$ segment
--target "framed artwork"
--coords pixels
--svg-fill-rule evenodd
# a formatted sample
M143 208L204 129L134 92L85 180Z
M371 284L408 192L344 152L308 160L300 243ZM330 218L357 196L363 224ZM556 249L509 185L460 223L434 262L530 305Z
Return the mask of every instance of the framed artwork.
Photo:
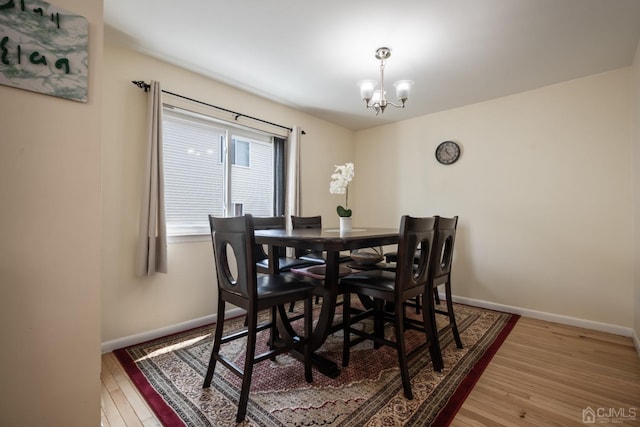
M82 102L87 102L88 54L88 23L87 19L40 0L0 0L0 84Z

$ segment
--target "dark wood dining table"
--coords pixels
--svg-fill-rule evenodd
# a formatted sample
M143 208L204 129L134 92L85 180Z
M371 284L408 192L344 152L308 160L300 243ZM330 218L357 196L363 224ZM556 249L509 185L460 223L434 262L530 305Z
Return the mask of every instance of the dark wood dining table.
M314 351L318 349L325 341L328 335L333 332L333 323L337 301L340 291L339 280L340 252L370 247L377 247L397 244L399 239L399 232L397 228L354 227L351 231L343 232L336 228L283 230L283 229L255 230L255 237L256 243L268 246L270 274L279 274L278 267L278 258L284 248L307 249L326 252L326 268L324 281L317 282L314 293L322 297L320 313L316 321L311 338L311 344ZM336 363L320 356L314 352L314 364L320 372L334 379L340 371ZM287 319L285 308L281 307L278 321L279 331L282 336L291 339L296 334Z

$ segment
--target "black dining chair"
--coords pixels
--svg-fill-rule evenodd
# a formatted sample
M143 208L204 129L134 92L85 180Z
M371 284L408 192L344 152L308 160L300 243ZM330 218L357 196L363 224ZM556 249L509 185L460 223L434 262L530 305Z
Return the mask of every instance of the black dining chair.
M322 216L313 216L305 217L292 215L291 217L292 229L322 229ZM320 265L325 264L325 259L322 251L302 249L296 249L295 254L297 258Z
M245 419L253 370L255 364L292 350L300 351L303 355L305 378L307 382L312 382L310 337L312 332L312 285L292 274L271 275L267 274L257 274L254 249L255 241L253 219L251 214L239 217L225 218L209 217L213 245L218 288L218 317L212 351L203 386L207 389L211 385L216 365L219 362L240 378L242 382L238 403L236 423ZM304 300L304 336L297 336L286 343L282 338L276 345L274 341L276 324L276 307L300 300ZM245 310L247 314L246 328L223 336L225 307L227 302ZM220 353L221 346L231 341L247 337L245 362L243 367L238 366L230 359ZM257 337L258 331L271 330L268 350L256 356ZM258 325L258 311L270 309L270 320Z
M449 324L438 331L438 337L446 330L451 329L457 348L463 348L455 316L452 298L451 275L454 246L457 228L458 216L452 218L440 217L437 230L437 245L434 251L433 265L431 271L431 285L434 290L434 294L438 296L438 288L444 285L445 293L445 298L446 310L441 307L439 298L436 300L437 304L434 309L435 313L448 317Z
M273 217L254 217L254 230L286 229L286 218L283 216L277 216ZM312 265L316 265L316 262L313 262L296 257L288 257L282 252L279 256L279 271L284 272L290 271L293 268L304 268ZM262 245L256 243L255 248L255 254L258 271L260 273L269 273L269 258ZM278 248L278 250L283 251L283 248Z
M303 216L291 215L292 227L294 229L322 229L322 218L320 215L312 216Z
M463 348L455 316L452 298L451 275L453 252L457 228L458 216L454 216L453 218L439 217L437 235L437 243L434 249L434 254L430 277L431 285L435 302L434 309L435 314L443 315L448 317L448 324L437 331L438 338L446 331L450 329L457 347L458 348ZM422 306L420 295L406 303L407 306L415 307L417 313L419 313ZM442 308L439 291L439 286L444 286L445 294L445 308ZM386 258L390 262L396 262L397 252L385 254Z
M405 327L412 327L404 315L404 302L419 295L426 294L431 296L432 290L428 281L432 262L433 250L435 243L438 217L418 218L403 215L400 226L398 249L397 268L395 272L384 270L370 270L347 276L340 281L344 289L343 322L344 345L343 350L343 366L349 366L350 347L364 340L371 340L379 345L386 345L396 348L405 397L409 399L413 399L408 367L408 361L419 354L423 349L428 348L435 371L441 371L443 366L442 357L433 325L435 321L432 298L423 298L422 319L419 326L425 335L425 341L408 354L405 342ZM351 316L351 293L373 299L373 308ZM351 324L372 316L375 323L373 333L354 328ZM384 321L390 321L394 324L395 340L384 338ZM414 255L420 246L420 255L417 268L414 267ZM388 316L384 310L389 310L390 305L393 313ZM352 342L351 334L360 337Z
M291 215L292 229L322 229L322 218L320 215L307 217ZM322 251L302 249L295 249L295 257L318 266L325 265L326 261ZM295 308L295 303L292 303L289 308L289 312L293 312ZM315 296L315 303L318 304L320 300L320 296Z
M391 271L396 271L397 257L397 250L392 252L388 252L384 254L385 263L382 268ZM407 306L414 307L416 314L419 314L421 309L422 303L422 295L419 295L404 303ZM420 253L418 249L414 256L414 265L417 265L419 261ZM437 293L434 288L434 298L439 305L439 297Z
M312 216L304 217L291 215L292 229L322 229L322 218L320 215L316 216ZM303 250L296 250L296 257L311 262L315 262L320 265L325 264L326 262L323 252L315 250ZM346 262L350 260L350 255L341 255L339 258L339 262Z

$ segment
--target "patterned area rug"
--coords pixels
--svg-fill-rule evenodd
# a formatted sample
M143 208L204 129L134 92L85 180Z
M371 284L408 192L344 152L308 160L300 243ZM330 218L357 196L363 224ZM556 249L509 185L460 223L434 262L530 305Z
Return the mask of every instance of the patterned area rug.
M242 426L442 426L448 425L488 363L516 323L519 316L456 304L455 310L464 349L457 349L450 331L441 337L445 370L434 373L428 351L411 360L410 371L414 400L404 399L395 350L386 346L374 351L370 342L364 342L351 349L351 359L348 368L341 367L342 335L338 333L330 336L318 352L337 363L342 371L337 378L331 379L314 370L313 384L305 383L302 363L286 355L277 356L276 361L265 361L255 365L246 419ZM214 326L207 326L115 351L116 356L164 426L234 426L240 383L239 379L222 365L217 365L211 389L202 388L212 345ZM240 362L244 360L245 340L237 340L222 347L225 353ZM424 336L411 330L406 336L410 347L420 343ZM243 317L226 321L225 328L236 329L243 327ZM263 347L268 335L267 331L260 333Z

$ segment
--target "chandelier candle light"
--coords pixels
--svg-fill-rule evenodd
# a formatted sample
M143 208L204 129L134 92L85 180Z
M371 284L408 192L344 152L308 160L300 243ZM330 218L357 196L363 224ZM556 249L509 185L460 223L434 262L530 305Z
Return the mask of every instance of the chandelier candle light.
M345 206L337 205L337 213L340 218L340 231L351 231L351 224L352 210L348 208L348 188L355 175L353 163L350 162L340 166L335 165L335 172L331 175L330 192L332 194L345 194Z
M406 100L408 99L413 82L409 80L401 80L394 83L396 90L396 94L399 104L392 103L386 100L386 94L384 88L384 69L386 64L386 60L391 56L391 49L386 47L381 47L376 50L375 57L381 61L380 68L380 89L376 90L377 82L374 80L363 80L357 83L360 88L361 97L368 108L373 108L376 112L376 116L380 113L384 113L385 108L389 105L399 108L404 108Z

